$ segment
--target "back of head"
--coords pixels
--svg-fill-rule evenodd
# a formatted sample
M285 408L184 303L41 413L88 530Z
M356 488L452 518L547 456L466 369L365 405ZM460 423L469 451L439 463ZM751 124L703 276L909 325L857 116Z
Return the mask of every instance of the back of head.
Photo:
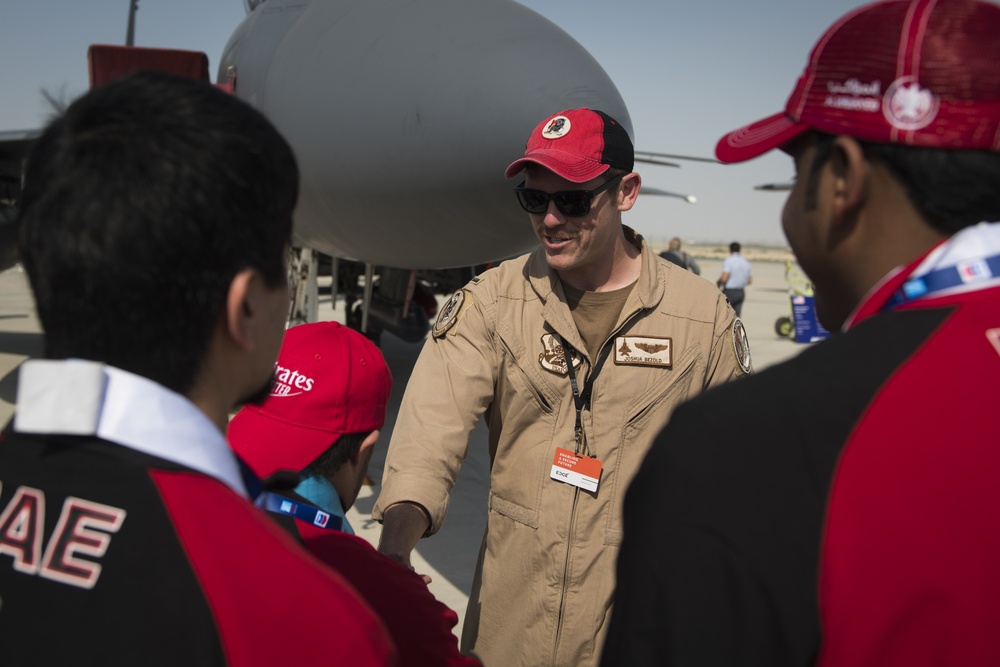
M732 242L729 247L731 253L736 253L740 252L741 248L741 245L737 242Z
M290 147L261 114L238 99L206 83L157 72L142 72L91 90L48 126L29 154L20 206L21 234L20 253L30 279L44 333L47 358L76 357L104 362L149 378L183 394L193 383L220 315L232 277L245 268L258 268L268 285L279 286L285 279L285 251L291 235L291 216L298 194L298 171Z
M259 476L266 477L280 470L301 471L312 464L343 435L369 433L382 427L392 386L391 373L379 349L363 335L336 322L319 322L296 326L287 330L275 371L275 383L270 395L260 406L246 406L231 420L227 434L231 446Z
M815 45L804 71L787 102L784 111L725 135L715 149L721 162L742 162L784 145L806 132L849 136L861 141L869 158L883 163L900 181L927 222L947 233L984 219L1000 218L1000 140L1000 6L984 0L884 0L855 9L833 24Z

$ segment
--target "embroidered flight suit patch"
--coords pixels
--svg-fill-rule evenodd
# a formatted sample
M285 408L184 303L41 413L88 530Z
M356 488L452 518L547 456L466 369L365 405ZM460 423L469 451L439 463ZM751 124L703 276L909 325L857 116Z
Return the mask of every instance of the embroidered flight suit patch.
M664 338L629 336L616 337L614 347L616 365L634 365L663 367L668 368L672 366L672 338Z
M742 322L739 318L736 318L732 327L734 352L737 361L744 374L748 374L752 373L752 363L748 337Z
M440 311L432 329L433 336L439 338L443 336L457 323L465 309L472 303L472 297L463 290L458 290L449 300Z
M568 370L563 346L558 337L548 333L541 336L541 340L544 350L539 356L538 361L542 368L558 375L564 376L568 375ZM582 364L582 359L575 350L571 349L570 354L574 369L579 368Z

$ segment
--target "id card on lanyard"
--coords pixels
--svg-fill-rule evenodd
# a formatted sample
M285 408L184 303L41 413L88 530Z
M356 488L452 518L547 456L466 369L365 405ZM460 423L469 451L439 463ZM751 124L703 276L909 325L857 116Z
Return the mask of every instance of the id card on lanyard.
M578 455L571 451L563 448L557 448L550 473L550 477L558 481L564 482L591 492L596 492L599 484L602 467L602 462L598 459L591 457Z

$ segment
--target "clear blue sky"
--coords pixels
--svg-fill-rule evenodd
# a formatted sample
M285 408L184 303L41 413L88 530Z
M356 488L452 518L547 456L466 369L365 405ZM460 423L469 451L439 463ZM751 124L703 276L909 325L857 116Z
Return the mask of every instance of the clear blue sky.
M522 3L556 23L588 49L616 83L630 111L637 149L712 157L716 141L726 132L782 109L815 41L837 17L864 3L853 0L691 0L681 3L668 0L526 0ZM35 128L43 124L50 110L40 90L69 101L87 89L86 50L93 43L124 44L129 0L5 0L0 11L0 84L2 88L0 131ZM676 235L686 240L783 244L779 220L785 194L753 191L754 184L789 180L794 172L789 158L777 152L742 165L727 166L687 162L679 169L639 165L645 183L662 189L698 196L694 206L674 198L644 197L625 220L654 241ZM242 0L140 0L135 36L137 45L201 50L208 54L213 78L222 48L245 13Z

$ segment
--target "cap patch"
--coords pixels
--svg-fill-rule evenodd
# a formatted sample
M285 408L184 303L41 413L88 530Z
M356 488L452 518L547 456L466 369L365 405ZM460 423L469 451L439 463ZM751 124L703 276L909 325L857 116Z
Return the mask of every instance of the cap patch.
M744 326L741 320L737 317L734 321L732 329L734 351L735 357L740 367L744 374L748 374L752 373L752 363L749 342Z
M883 102L883 113L887 121L893 126L901 130L910 131L922 129L931 123L937 115L940 104L940 99L928 89L922 88L914 76L907 76L896 80L887 88Z
M570 120L565 116L557 116L550 120L542 132L543 138L551 140L558 139L568 134L572 126Z
M564 348L558 337L548 333L541 336L541 340L544 350L539 356L538 361L542 368L550 372L563 376L568 375L568 370ZM579 368L582 364L582 359L576 351L571 349L570 355L574 369Z
M615 365L630 365L655 366L668 368L672 366L672 338L639 337L631 336L622 336L615 339Z

